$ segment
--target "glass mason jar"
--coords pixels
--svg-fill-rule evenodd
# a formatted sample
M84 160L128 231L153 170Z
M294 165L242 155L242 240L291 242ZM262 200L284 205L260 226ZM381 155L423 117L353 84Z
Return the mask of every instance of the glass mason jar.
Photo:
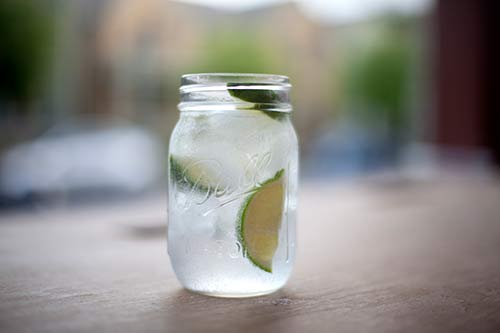
M191 74L182 76L180 91L181 99L179 106L180 118L172 134L169 148L168 250L172 265L178 279L185 288L203 294L225 297L245 297L271 293L284 285L291 274L295 251L298 162L298 147L297 138L290 119L291 106L289 100L290 82L286 76L257 74Z

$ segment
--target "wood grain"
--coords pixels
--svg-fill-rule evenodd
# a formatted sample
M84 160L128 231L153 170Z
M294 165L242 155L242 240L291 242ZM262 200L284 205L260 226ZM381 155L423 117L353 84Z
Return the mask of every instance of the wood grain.
M158 197L121 204L81 208L42 208L27 212L0 215L0 332L139 332L402 332L500 332L500 182L494 177L450 176L421 181L406 180L384 181L367 180L343 185L306 184L302 187L299 217L299 253L294 273L286 288L272 295L247 299L221 299L202 296L183 291L173 275L166 252L164 198Z

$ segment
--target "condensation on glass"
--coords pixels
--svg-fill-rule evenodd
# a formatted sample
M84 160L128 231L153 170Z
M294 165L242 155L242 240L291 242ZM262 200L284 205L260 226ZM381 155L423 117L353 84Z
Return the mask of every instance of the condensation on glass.
M286 76L257 74L192 74L183 76L180 89L181 101L179 105L180 117L171 136L169 147L168 224L168 251L172 265L178 279L185 288L203 294L226 297L245 297L271 293L284 285L290 275L295 255L298 160L298 146L296 134L290 119L292 108L289 100L290 82Z

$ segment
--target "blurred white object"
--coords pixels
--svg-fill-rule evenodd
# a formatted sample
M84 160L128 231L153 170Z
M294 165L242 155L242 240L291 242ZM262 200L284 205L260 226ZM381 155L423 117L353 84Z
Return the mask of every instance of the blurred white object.
M88 130L64 134L58 134L48 133L31 142L15 146L6 152L1 161L0 176L0 192L10 197L19 198L34 193L39 194L79 190L110 188L116 190L126 192L135 192L144 190L152 186L159 178L161 174L161 147L155 138L144 130L134 127L121 127L108 129Z

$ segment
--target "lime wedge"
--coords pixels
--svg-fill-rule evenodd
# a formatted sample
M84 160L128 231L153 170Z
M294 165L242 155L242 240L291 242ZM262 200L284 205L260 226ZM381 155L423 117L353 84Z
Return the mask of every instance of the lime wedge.
M244 252L252 263L261 269L272 274L272 261L276 250L278 246L278 241L283 211L284 195L284 186L283 179L284 169L280 169L273 177L262 184L257 188L253 194L249 196L242 206L237 227L238 237Z
M185 157L175 157L171 154L169 159L170 167L170 177L177 185L181 189L185 191L190 190L206 193L214 191L216 185L220 183L221 174L220 169L217 164L204 163Z
M232 96L251 103L263 103L261 104L270 103L279 103L282 98L280 94L276 91L264 89L242 89L240 88L236 89L236 87L247 86L265 86L271 84L257 83L227 83L228 90L231 96Z
M284 97L281 92L265 89L245 89L237 88L235 87L248 86L265 86L271 84L259 83L227 83L228 91L230 95L234 97L249 103L255 103L251 108L258 110L265 108L267 104L275 104L283 102ZM273 119L277 120L281 120L285 118L289 114L283 112L260 110Z

